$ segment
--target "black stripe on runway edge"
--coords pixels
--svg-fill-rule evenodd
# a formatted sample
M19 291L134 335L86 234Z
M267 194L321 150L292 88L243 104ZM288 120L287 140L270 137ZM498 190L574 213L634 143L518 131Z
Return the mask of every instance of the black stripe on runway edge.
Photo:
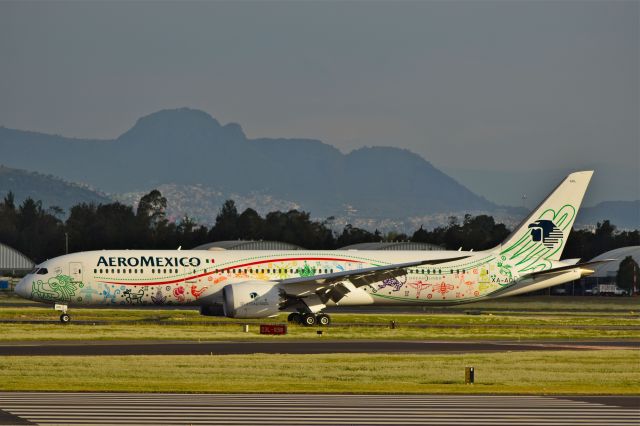
M0 409L0 425L32 425L36 424L25 419L7 412Z

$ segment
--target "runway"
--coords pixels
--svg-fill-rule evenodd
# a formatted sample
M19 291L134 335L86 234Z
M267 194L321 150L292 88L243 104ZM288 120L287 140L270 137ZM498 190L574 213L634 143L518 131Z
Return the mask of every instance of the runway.
M464 425L636 425L640 424L640 397L566 397L471 395L312 395L272 394L241 395L233 394L134 394L112 393L0 393L0 424L119 424L193 425L197 424L252 425Z
M526 342L516 341L413 341L341 340L324 340L320 337L316 340L290 340L276 341L272 340L254 341L163 341L159 340L137 341L25 341L0 344L0 356L28 356L43 355L47 356L96 355L218 355L264 353L300 354L349 353L454 353L553 350L640 349L640 341L530 341Z

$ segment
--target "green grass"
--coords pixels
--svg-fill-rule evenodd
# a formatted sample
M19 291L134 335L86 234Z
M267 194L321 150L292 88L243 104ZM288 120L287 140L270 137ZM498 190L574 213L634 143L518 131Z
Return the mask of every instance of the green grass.
M284 355L148 356L52 357L4 357L0 367L0 391L125 391L148 392L224 392L363 393L493 393L539 394L640 394L640 352L632 350L604 350L600 351L517 352L483 354L415 355L366 354ZM475 366L476 385L463 385L465 366Z
M559 313L491 312L472 315L453 311L437 313L353 313L346 314L336 313L330 315L336 324L347 324L388 323L392 320L404 324L449 324L453 325L472 324L550 325L640 325L640 315L633 313L620 313L609 315L594 315L585 312L580 315ZM248 323L271 322L285 322L288 314L281 314L275 318L256 320L244 320L222 317L204 317L195 310L129 309L109 309L73 308L69 311L74 320L89 321L138 322L155 322L159 321L181 323L231 323L244 322ZM58 314L49 307L10 307L0 309L0 319L45 320L56 320Z
M324 329L325 336L337 339L517 339L565 339L640 338L640 319L634 316L602 317L547 315L528 316L504 314L471 315L449 314L430 315L398 314L334 314L332 317L337 326ZM176 310L90 309L75 309L72 313L75 321L115 321L107 324L76 324L62 325L57 322L57 314L49 308L10 308L0 311L2 318L27 320L36 319L52 321L44 324L11 323L3 324L0 341L92 339L107 340L138 339L153 339L212 340L269 338L258 334L258 323L286 322L286 314L273 319L239 321L251 325L249 334L241 332L241 327L236 319L203 317L194 311ZM288 335L280 338L317 338L316 329L290 325ZM396 321L397 328L392 330L384 326L371 327L366 324L388 324L392 320ZM428 327L410 327L420 325Z
M640 339L640 315L629 302L637 302L637 298L618 298L524 297L492 302L510 310L498 311L472 310L475 315L468 315L459 309L443 308L429 312L397 313L373 313L331 314L335 325L324 330L325 336L317 337L315 328L307 328L295 325L289 327L289 334L277 339L312 339L328 337L334 339L551 339ZM219 317L203 317L195 310L165 309L71 308L72 324L64 326L57 322L58 313L49 307L17 306L7 303L0 310L0 320L43 320L51 322L42 324L4 323L0 335L0 341L39 340L82 340L87 339L110 340L144 339L213 340L270 339L257 333L259 323L286 323L286 313L275 318L256 320L242 320ZM556 308L564 307L567 311L548 311L535 309L539 304L552 305ZM241 332L241 323L252 324L249 334ZM399 328L392 330L387 326L393 319ZM79 324L72 321L96 321L96 324ZM513 311L519 305L521 310Z

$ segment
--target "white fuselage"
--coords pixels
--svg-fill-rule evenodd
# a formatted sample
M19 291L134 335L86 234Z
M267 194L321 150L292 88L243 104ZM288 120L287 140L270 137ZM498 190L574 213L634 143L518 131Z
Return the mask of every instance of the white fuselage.
M343 306L382 304L444 304L477 301L518 281L517 274L497 261L497 251L474 252L450 251L204 251L190 250L153 251L141 250L107 250L77 253L61 256L42 263L19 283L16 292L22 296L36 301L74 305L205 305L221 302L223 287L230 284L252 281L271 285L288 279L323 275L400 263L426 261L425 265L406 269L406 274L357 288L352 288L348 295L338 303ZM469 256L459 261L436 264L437 259L448 259Z

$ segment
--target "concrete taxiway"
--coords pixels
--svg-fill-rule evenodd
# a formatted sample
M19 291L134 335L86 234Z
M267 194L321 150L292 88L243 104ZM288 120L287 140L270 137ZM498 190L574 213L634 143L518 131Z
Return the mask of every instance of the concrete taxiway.
M340 340L324 340L321 336L316 340L248 341L157 341L28 341L5 343L0 344L0 356L69 355L191 355L273 353L290 354L357 353L458 353L549 350L640 349L640 341L524 341L414 341Z
M640 425L640 397L570 397L475 395L350 395L236 394L159 394L107 393L0 393L0 424L155 424L170 425L174 424L275 425L293 424L298 425L510 425Z

